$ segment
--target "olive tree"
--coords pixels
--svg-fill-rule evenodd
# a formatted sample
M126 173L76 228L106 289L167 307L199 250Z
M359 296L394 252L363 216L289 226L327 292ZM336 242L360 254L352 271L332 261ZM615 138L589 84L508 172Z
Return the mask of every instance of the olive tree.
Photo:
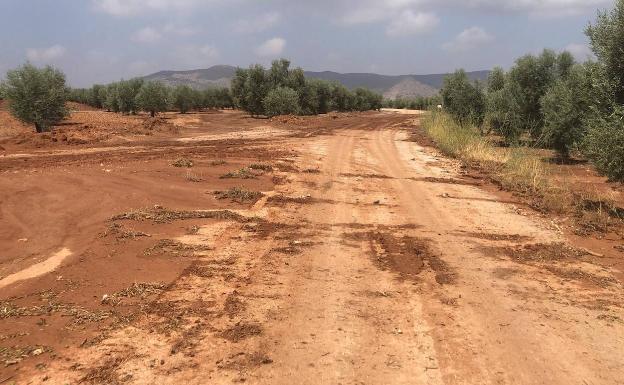
M585 133L585 123L584 119L588 111L589 102L585 91L587 87L585 83L586 79L583 67L578 65L568 71L566 79L559 79L547 92L541 100L541 106L544 117L543 138L547 146L556 150L564 158L568 158L572 148L581 141Z
M251 66L248 71L244 87L244 95L247 111L251 113L252 116L262 115L265 113L263 102L269 90L269 84L267 78L267 74L263 66L256 64L258 65Z
M583 152L594 164L598 170L614 180L624 181L624 54L624 0L616 0L613 8L609 11L599 12L595 23L589 25L585 32L589 39L592 50L597 59L597 63L588 63L590 86L589 90L592 102L590 107L592 112L587 119L588 131L583 143Z
M138 107L144 111L149 112L151 117L153 117L159 112L166 111L168 103L167 100L168 94L168 90L166 86L159 82L152 81L148 82L145 82L140 89L136 97L136 103Z
M136 104L136 97L144 82L141 78L134 78L136 79L124 80L120 81L117 85L116 90L117 100L117 104L119 108L119 111L125 114L136 113L139 107Z
M624 0L616 0L613 9L609 11L599 11L595 23L588 26L585 32L589 39L592 50L597 58L612 93L614 102L620 105L624 105Z
M479 125L482 123L485 110L485 99L482 87L477 83L471 82L464 70L459 70L445 78L441 94L445 108L459 123L464 124L469 123Z
M65 84L65 75L60 71L49 66L41 69L27 63L21 67L8 72L4 90L5 95L9 101L9 107L12 114L18 119L27 124L34 124L37 133L49 130L51 126L59 122L69 114L65 106L68 91Z
M299 102L299 95L293 89L286 87L277 87L268 92L267 96L263 100L264 109L267 116L271 117L279 115L298 114L300 109Z
M189 86L185 85L181 85L176 87L173 91L173 104L182 114L186 113L193 108L194 103L194 99L193 90Z

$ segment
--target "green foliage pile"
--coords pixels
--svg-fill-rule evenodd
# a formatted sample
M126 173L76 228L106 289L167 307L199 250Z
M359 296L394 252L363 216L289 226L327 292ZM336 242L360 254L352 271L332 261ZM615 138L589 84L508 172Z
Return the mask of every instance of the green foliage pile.
M382 105L382 96L362 88L351 91L339 84L313 79L306 79L302 68L290 69L290 62L284 58L273 62L271 68L267 70L262 66L257 64L245 69L239 68L231 84L231 95L236 106L248 112L253 116L273 116L281 111L306 115L314 115L331 111L363 111L380 109ZM296 94L296 99L292 92Z

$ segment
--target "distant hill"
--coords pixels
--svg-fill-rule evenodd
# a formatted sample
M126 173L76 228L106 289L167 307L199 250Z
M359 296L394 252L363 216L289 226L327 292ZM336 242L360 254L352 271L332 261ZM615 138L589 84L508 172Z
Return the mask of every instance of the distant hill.
M339 82L350 89L364 87L383 94L387 98L426 96L435 95L441 87L446 74L412 75L401 75L395 76L370 73L340 73L328 71L321 72L305 71L307 77ZM144 77L144 79L159 81L172 86L184 84L199 89L214 87L228 87L235 73L236 67L225 65L219 65L204 69L181 71L161 71ZM468 76L473 80L485 80L490 71L468 72Z
M423 97L430 97L435 95L438 93L438 89L423 83L411 77L404 79L383 93L384 98L389 99Z

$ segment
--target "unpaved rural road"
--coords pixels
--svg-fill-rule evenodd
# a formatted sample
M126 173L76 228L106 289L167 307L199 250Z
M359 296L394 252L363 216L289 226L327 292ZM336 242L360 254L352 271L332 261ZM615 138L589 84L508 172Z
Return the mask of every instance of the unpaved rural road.
M241 215L263 221L214 221L177 240L189 245L210 247L151 305L162 310L149 312L132 324L111 332L102 341L88 348L76 348L65 355L73 360L51 363L48 383L191 384L421 384L624 384L624 295L622 283L596 257L579 255L560 244L567 242L547 220L530 216L479 187L476 181L461 175L460 166L407 139L407 131L395 127L396 117L392 119L374 119L371 125L354 125L323 136L283 139L282 145L296 150L295 165L301 172L282 172L285 181ZM183 311L174 333L160 333L165 313ZM41 375L33 375L31 383L40 383Z

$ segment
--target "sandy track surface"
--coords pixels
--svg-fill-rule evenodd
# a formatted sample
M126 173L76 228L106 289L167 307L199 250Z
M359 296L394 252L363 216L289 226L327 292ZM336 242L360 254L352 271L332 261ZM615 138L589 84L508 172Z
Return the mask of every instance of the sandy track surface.
M87 344L68 347L41 370L23 371L24 383L44 383L145 384L295 384L624 384L624 294L622 284L599 258L565 245L566 239L546 221L519 214L514 205L505 203L460 174L458 165L406 140L408 134L400 128L409 117L387 113L355 123L326 135L282 140L278 146L296 150L287 160L297 169L275 172L283 181L256 203L219 218L197 222L196 230L173 239L194 252L189 264L130 322L106 331ZM120 222L133 228L144 222L131 217Z

